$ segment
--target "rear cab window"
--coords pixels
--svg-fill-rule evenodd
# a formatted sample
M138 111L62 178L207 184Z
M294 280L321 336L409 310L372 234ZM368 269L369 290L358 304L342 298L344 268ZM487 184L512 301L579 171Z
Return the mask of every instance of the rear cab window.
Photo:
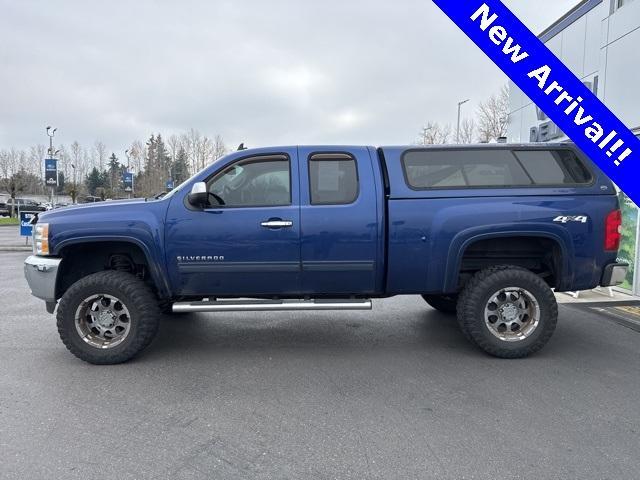
M345 153L319 153L310 155L308 162L309 170L309 181L310 201L311 205L345 205L355 202L359 193L359 184L356 160L352 155Z
M573 151L566 149L549 150L503 149L449 149L409 150L402 155L402 167L407 185L414 190L464 188L495 188L547 186L590 185L594 177Z

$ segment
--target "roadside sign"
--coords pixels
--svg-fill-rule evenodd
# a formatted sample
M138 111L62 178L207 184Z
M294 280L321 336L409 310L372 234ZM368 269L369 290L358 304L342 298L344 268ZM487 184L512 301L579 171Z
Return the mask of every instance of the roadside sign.
M124 189L125 192L132 192L133 190L133 173L129 172L125 172L123 175L123 179Z
M28 212L20 211L20 236L28 237L32 236L32 231L33 227L30 222L36 214L33 212Z
M52 158L47 158L49 159L45 159L45 184L50 187L57 186L58 182L57 169L57 160Z
M173 190L174 186L174 180L172 179L168 179L166 182L166 187L167 191Z

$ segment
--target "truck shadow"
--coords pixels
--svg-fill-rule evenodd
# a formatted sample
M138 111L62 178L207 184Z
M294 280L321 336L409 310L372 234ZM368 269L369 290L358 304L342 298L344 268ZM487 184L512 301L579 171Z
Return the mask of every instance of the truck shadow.
M165 355L177 352L198 352L213 356L222 351L236 350L261 352L303 349L308 350L341 352L388 349L404 349L438 351L455 349L466 354L476 355L480 354L462 335L458 329L454 318L431 309L413 315L409 314L401 318L377 317L358 312L306 312L209 314L195 314L168 316L163 319L158 336L144 355Z
M459 330L454 316L423 307L397 309L393 303L385 303L373 312L309 312L189 314L164 317L156 340L138 360L142 361L174 356L197 355L203 361L221 355L229 355L235 352L264 354L290 352L293 359L299 351L347 356L351 353L369 353L373 356L380 351L402 351L432 356L447 354L459 359L502 361L488 356L466 340ZM571 309L562 308L557 330L548 345L533 357L540 359L557 359L561 357L583 357L585 351L597 351L604 357L614 354L603 333L611 324L592 314L576 316ZM620 329L626 334L626 328L616 325Z

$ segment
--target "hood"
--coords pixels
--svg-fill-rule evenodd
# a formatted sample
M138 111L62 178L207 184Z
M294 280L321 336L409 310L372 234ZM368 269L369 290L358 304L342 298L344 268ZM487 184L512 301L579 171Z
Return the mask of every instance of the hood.
M45 222L58 218L79 213L90 213L95 214L110 213L116 210L131 208L131 207L138 208L143 204L160 202L162 200L148 200L144 198L137 198L133 199L114 200L92 203L72 205L49 211L40 213L38 219Z

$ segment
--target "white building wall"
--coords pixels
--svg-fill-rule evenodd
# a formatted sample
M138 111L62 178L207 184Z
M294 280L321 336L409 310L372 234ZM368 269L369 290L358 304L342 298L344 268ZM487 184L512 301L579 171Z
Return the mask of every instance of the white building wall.
M603 21L603 32L604 42L602 46L603 52L604 69L603 99L605 103L629 128L634 129L640 127L640 82L638 76L638 65L640 65L640 1L631 1Z
M640 80L636 74L640 60L640 0L626 0L625 4L610 15L611 3L619 0L604 0L603 2L575 21L547 41L546 45L583 81L593 82L597 80L597 94L616 115L631 129L640 128ZM507 137L510 142L530 142L530 129L540 124L535 105L510 81L510 113ZM567 137L560 137L553 141L561 141Z

